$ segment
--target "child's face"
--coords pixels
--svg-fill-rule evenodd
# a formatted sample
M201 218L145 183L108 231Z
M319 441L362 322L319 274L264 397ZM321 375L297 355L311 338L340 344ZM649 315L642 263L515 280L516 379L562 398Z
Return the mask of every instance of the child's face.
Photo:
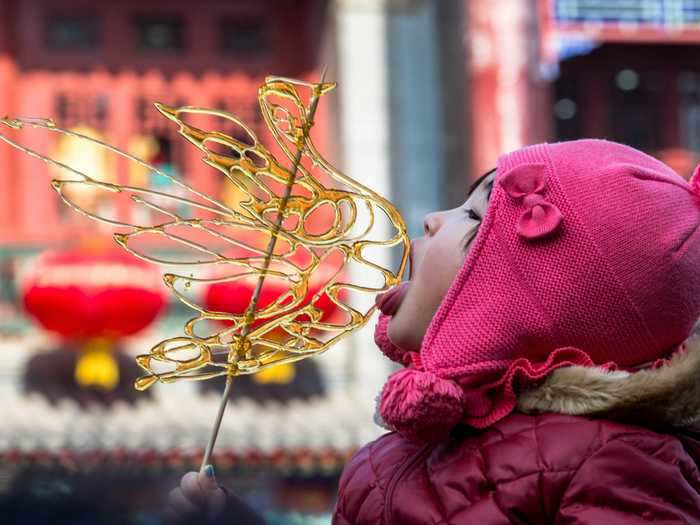
M386 300L378 299L382 312L393 316L388 325L388 336L394 344L408 351L419 351L424 336L433 317L461 267L488 207L490 191L495 177L495 170L485 176L473 190L463 205L454 209L431 213L424 218L425 235L413 241L412 245L410 281L402 284L396 292L387 294Z

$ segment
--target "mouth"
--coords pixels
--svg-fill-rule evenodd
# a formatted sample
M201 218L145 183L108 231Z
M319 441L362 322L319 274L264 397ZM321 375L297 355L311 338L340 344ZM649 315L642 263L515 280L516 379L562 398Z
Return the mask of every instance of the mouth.
M414 242L412 242L409 252L409 271L408 280L404 281L385 292L377 295L375 299L375 304L382 313L386 315L393 316L398 310L410 286L414 268L413 260L414 246Z
M393 316L398 310L410 286L410 281L404 281L388 290L388 291L377 295L375 299L375 304L382 313L386 315Z

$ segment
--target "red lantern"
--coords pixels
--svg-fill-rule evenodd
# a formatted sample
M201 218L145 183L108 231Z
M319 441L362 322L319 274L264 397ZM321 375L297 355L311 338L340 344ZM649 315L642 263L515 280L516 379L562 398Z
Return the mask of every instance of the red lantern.
M258 399L304 399L313 395L322 395L324 391L320 374L315 364L307 360L299 363L288 363L269 368L255 374L251 377L245 376L235 378L237 386L232 389L231 395L248 395ZM258 282L258 275L252 275L239 280L210 284L206 289L204 295L204 303L207 310L239 315L245 313ZM344 315L326 293L322 293L314 300L315 296L338 274L344 263L343 254L338 251L323 258L312 274L307 292L301 304L305 305L313 301L315 306L322 312L321 321L332 322L335 315ZM269 276L264 280L257 306L258 310L266 307L289 291L291 284L281 279ZM301 252L295 252L285 258L302 267L310 263L310 256ZM283 342L286 336L282 329L278 328L266 336ZM200 386L206 391L211 389L220 391L222 385L207 381ZM231 257L242 256L246 253L242 248L239 253L229 253ZM265 321L264 319L253 323L253 328ZM339 297L344 296L342 289Z
M113 357L114 343L124 337L135 334L150 325L164 308L166 296L158 268L116 248L103 250L78 249L47 252L40 256L32 272L23 279L23 300L26 311L44 328L59 335L65 342L64 348L76 348L81 352L75 359L75 368L72 377L63 377L60 365L68 356L61 350L34 357L37 362L26 371L30 376L39 370L40 377L27 376L26 382L36 384L51 380L56 381L57 377L44 377L48 359L60 377L61 387L79 398L83 394L82 389L90 387L107 395L96 394L95 400L107 402L115 389L130 386L138 373ZM122 389L122 397L130 397Z
M139 259L122 250L112 249L97 252L81 249L46 252L40 257L34 270L23 282L23 301L27 312L45 328L67 340L83 343L96 339L112 341L137 333L151 324L165 307L165 293L158 268Z
M207 310L242 315L248 307L259 279L257 275L251 275L240 279L224 282L210 284L204 291L204 305ZM301 304L306 305L313 301L315 306L322 312L321 321L330 322L339 309L326 293L321 294L315 301L314 296L322 290L343 268L345 261L344 254L337 250L324 254L317 267L312 273L307 292ZM326 204L322 204L304 218L304 230L307 234L322 236L334 227L337 217L335 208ZM258 311L266 307L290 291L290 283L272 275L268 275L264 281L256 307ZM243 240L248 247L255 247L259 252L254 252L241 246L230 251L228 255L233 258L259 256L261 250L266 250L269 240L267 236L252 232ZM305 248L298 248L284 256L285 260L301 268L307 268L313 257ZM237 207L243 199L247 198L240 190L234 188L228 197L230 206ZM297 223L299 216L292 214L284 220L282 226L292 229ZM291 247L282 239L278 239L274 253L284 253ZM272 181L265 181L279 195L284 194L284 185ZM253 323L254 328L266 320L260 320ZM340 298L345 298L345 291L340 290ZM274 262L270 268L276 270ZM276 268L284 271L290 268Z
M205 306L210 311L230 313L240 315L246 311L258 281L258 277L254 275L235 281L215 283L208 286L205 292ZM308 304L313 298L337 273L344 261L342 254L338 252L330 255L323 259L312 275L307 292L301 304ZM264 282L256 308L259 310L269 305L289 290L289 283L273 277L267 277ZM326 321L338 310L337 306L324 292L313 304L323 312L322 319ZM306 258L294 252L289 258L293 263L303 265Z

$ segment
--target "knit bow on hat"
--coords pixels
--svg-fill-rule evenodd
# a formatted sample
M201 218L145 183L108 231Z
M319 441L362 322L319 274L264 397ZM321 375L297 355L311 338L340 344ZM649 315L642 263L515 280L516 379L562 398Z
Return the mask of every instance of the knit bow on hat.
M525 208L517 222L516 230L519 235L527 239L534 239L543 237L555 231L559 226L562 220L562 215L559 209L553 204L547 201L542 194L545 189L545 175L546 167L542 164L526 164L515 167L500 179L500 184L508 195L517 200L521 201Z

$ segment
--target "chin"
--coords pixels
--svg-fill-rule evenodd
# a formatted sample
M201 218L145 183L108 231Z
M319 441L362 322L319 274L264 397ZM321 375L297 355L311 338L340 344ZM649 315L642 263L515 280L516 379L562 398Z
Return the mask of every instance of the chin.
M416 345L416 338L407 330L405 330L401 319L394 316L389 322L387 328L387 334L390 341L396 346L407 351L419 351L421 346L422 338L418 340Z

